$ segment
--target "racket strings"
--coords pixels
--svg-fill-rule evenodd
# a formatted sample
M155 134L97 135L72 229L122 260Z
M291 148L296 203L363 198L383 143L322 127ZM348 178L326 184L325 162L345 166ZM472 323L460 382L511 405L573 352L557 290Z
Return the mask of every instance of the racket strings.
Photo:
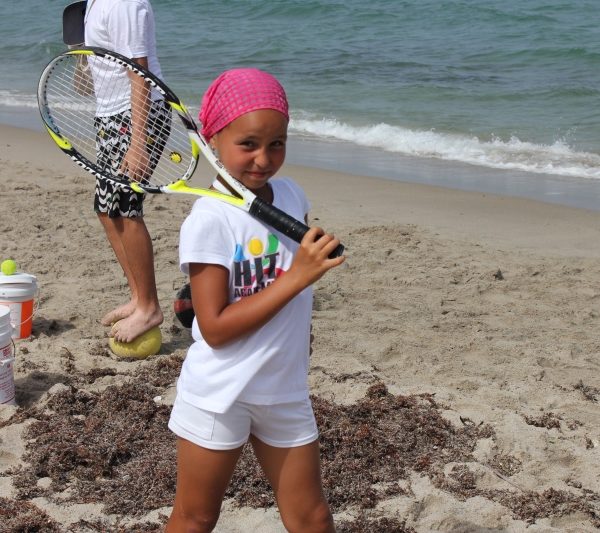
M104 57L73 54L61 56L49 73L44 86L46 108L49 118L62 136L69 140L74 149L101 174L110 176L116 181L128 183L128 176L124 175L123 157L127 154L127 162L138 162L140 171L136 177L147 190L156 189L182 179L188 179L195 168L196 158L192 150L190 136L184 124L157 90L134 93L134 97L145 99L143 106L147 114L145 118L145 143L132 144L131 88L139 86L132 82L128 69Z

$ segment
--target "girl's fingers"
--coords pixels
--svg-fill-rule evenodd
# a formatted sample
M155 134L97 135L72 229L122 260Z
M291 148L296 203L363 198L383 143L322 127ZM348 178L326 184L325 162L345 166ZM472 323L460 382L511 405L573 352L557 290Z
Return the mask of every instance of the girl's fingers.
M326 233L322 228L318 227L311 227L302 240L302 244L307 245L315 245L319 248L323 248L329 244L333 240L337 240L337 244L339 244L339 240L335 239L334 235Z
M325 233L322 228L318 227L311 227L308 231L303 238L301 243L306 245L314 243Z
M332 234L327 234L322 237L322 239L327 236L327 238L323 243L323 247L324 251L332 252L340 243L340 240L337 238Z
M328 268L339 265L345 260L344 256L329 259L330 254L340 245L340 240L332 234L325 233L323 229L319 227L311 227L302 240L301 247L305 248L305 251L320 261L327 261Z
M334 250L340 245L340 240L332 234L324 234L315 242L320 248L321 253L327 257L329 257Z

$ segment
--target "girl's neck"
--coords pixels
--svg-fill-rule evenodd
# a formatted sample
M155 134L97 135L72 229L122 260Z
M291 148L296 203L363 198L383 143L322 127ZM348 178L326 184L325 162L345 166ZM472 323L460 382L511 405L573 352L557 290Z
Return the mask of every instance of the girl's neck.
M268 182L265 186L258 190L253 190L254 194L262 200L272 205L274 198L274 194L271 186Z

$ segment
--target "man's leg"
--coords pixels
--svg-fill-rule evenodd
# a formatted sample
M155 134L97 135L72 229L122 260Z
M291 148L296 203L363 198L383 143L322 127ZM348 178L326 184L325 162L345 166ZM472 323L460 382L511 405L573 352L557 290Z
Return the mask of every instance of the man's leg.
M159 304L155 282L154 261L152 242L143 218L143 195L114 185L104 180L97 180L94 205L111 245L127 279L131 294L131 298L129 302L118 307L104 316L101 323L108 326L119 322L111 331L110 335L118 341L129 342L163 321L163 315ZM131 118L129 111L112 117L98 118L96 125L98 133L99 161L116 173L130 142ZM170 117L163 102L152 106L150 113L152 124L162 124L158 131L148 136L153 140L148 146L152 169L157 165L170 130Z
M116 226L122 220L119 218L109 218L106 213L98 213L99 219L104 229L110 244L125 275L131 292L131 296L130 301L117 307L104 315L101 321L102 325L107 326L111 326L116 322L132 314L136 306L138 297L137 292L137 288L130 268L127 260L124 247L120 238L120 232Z
M120 342L130 342L137 337L163 321L163 315L159 304L155 282L154 259L152 242L144 221L142 217L127 218L123 217L114 218L100 217L107 233L108 238L125 273L130 287L132 298L130 303L133 307L132 312L121 319L111 330L110 335Z

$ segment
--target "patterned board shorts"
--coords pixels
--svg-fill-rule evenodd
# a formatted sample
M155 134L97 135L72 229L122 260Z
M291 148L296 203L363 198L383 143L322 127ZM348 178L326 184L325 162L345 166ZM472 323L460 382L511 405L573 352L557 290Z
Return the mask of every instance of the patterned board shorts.
M97 164L113 174L118 174L122 160L128 149L131 137L131 110L107 117L95 117L97 157ZM94 198L94 209L96 213L106 213L110 218L122 217L131 218L143 216L143 194L134 191L128 187L97 177ZM170 133L171 115L170 110L162 100L151 103L147 122L149 123L147 149L150 160L150 171L156 168Z

